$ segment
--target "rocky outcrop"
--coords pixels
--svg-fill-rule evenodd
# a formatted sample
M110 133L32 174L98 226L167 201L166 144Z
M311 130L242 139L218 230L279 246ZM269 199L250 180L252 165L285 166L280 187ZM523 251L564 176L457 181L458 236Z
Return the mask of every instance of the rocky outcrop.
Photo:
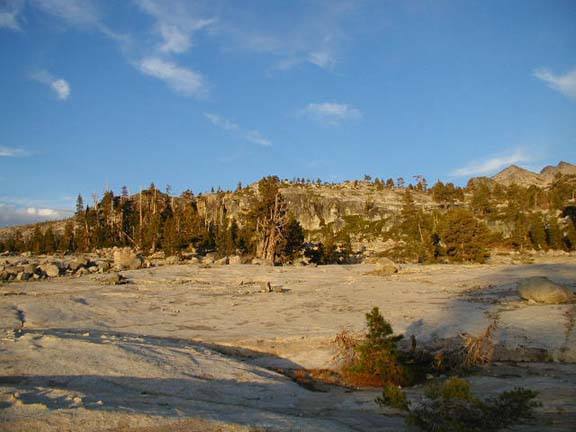
M534 185L535 186L540 187L544 186L546 182L544 178L538 174L523 168L519 167L516 165L511 165L491 178L496 182L503 185L508 186L515 184L526 187Z
M562 161L557 166L550 165L545 167L538 173L513 165L501 171L490 179L502 185L508 186L515 184L526 187L532 186L545 187L549 185L555 180L557 175L576 175L576 165L575 165Z

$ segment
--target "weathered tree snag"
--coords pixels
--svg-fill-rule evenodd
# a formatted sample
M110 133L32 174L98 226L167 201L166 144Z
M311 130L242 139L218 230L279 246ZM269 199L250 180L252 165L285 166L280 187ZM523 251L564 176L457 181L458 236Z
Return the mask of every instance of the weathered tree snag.
M257 220L256 230L259 241L257 245L256 256L270 264L274 264L276 260L278 252L278 245L284 238L284 231L288 219L287 206L280 193L276 192L273 205L267 208L263 216Z

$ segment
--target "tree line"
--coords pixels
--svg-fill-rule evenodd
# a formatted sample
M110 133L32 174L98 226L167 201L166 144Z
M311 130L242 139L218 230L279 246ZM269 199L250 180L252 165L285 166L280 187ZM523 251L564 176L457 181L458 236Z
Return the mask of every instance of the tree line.
M85 204L82 196L78 196L75 216L64 223L64 228L57 231L49 224L36 224L31 235L24 236L19 229L0 242L0 250L40 253L67 252L86 252L114 246L129 246L147 253L163 250L168 255L178 254L186 250L200 253L215 252L217 256L244 255L254 256L269 262L290 262L303 252L307 235L291 212L281 192L288 182L273 175L260 180L255 191L240 184L234 193L220 191L207 196L195 195L189 190L176 197L160 191L153 185L130 197L125 186L119 196L109 190L91 206ZM358 216L355 227L352 221L339 231L324 225L318 242L304 251L311 260L319 263L348 262L353 254L352 241L360 235L394 240L398 245L389 252L394 259L420 262L467 261L484 262L492 248L549 250L576 250L576 213L575 194L576 176L559 176L549 188L505 186L484 179L476 179L464 187L438 181L431 188L423 177L415 176L415 184L405 184L402 179L385 181L365 176L363 183L373 185L375 190L392 189L402 192L402 209L391 221L367 221ZM241 195L248 204L232 216L228 204L230 197ZM414 194L425 194L436 204L433 209L425 209L414 202ZM306 187L323 183L319 181L296 180L287 184ZM368 201L366 212L371 210Z

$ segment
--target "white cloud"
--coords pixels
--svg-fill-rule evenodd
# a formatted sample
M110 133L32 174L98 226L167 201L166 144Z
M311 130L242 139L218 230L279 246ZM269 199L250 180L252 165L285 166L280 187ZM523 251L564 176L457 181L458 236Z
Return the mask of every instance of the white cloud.
M158 47L161 52L166 53L182 53L188 51L192 44L192 38L195 33L201 30L206 29L213 25L217 21L213 18L205 18L199 8L198 2L193 3L189 1L175 0L136 0L136 2L143 11L154 18L156 22L155 29L162 39L162 43Z
M56 78L52 76L48 71L43 70L35 73L30 76L34 80L47 85L55 92L58 99L64 101L70 96L71 90L69 83L65 80L61 78Z
M300 65L307 64L331 71L337 63L340 53L350 39L347 23L358 7L358 2L347 0L317 0L313 2L305 2L301 7L279 12L271 11L267 20L262 20L260 15L251 15L244 11L235 15L221 18L221 23L218 27L219 34L224 40L228 47L272 55L277 58L271 69L287 70Z
M238 124L216 114L210 113L204 113L204 116L215 126L219 128L232 133L250 142L267 147L272 145L272 142L257 130L245 130L238 125Z
M309 62L318 66L322 68L326 68L330 69L336 64L336 60L332 52L326 51L318 51L316 52L311 52L308 56L308 60Z
M178 65L172 62L156 57L149 57L141 60L137 65L139 70L145 74L154 77L163 81L175 91L181 94L189 96L202 96L206 91L206 89L203 78L200 74L190 69Z
M362 117L362 113L358 109L347 104L328 102L322 103L310 103L300 112L307 117L327 125L334 126L340 124L342 121L359 119Z
M56 92L59 99L61 100L65 100L69 97L70 93L70 87L66 80L60 79L59 79L52 81L51 86L55 92Z
M92 26L97 25L100 21L100 16L99 11L93 1L89 0L32 0L32 4L44 12L60 18L70 24L77 26Z
M229 131L236 130L240 129L239 125L229 120L215 114L211 113L204 113L205 117L214 125L222 129Z
M558 75L551 72L547 69L539 69L534 72L534 76L547 83L549 87L561 93L567 97L576 99L576 68L575 68L562 75Z
M492 174L508 166L513 164L529 162L532 158L524 153L522 150L515 150L512 154L493 157L483 161L475 161L463 167L452 171L451 175L459 177L470 176L485 175Z
M65 204L60 200L52 202L45 202L12 197L0 196L0 226L20 225L49 220L57 220L66 218L73 215L73 211L68 209L62 208L59 205ZM66 207L70 204L66 202Z
M0 146L0 157L17 157L29 155L27 151L23 149L10 147Z
M94 0L29 0L31 5L45 13L59 18L67 24L85 30L95 30L118 43L122 49L126 49L131 42L131 38L126 35L117 33L108 27L102 20L102 15L100 10Z
M24 0L0 0L0 28L4 28L12 30L17 31L21 30L19 21L18 20L19 15L24 5Z
M245 138L249 141L262 146L270 146L272 145L271 141L262 135L259 131L255 130L251 130L246 133Z

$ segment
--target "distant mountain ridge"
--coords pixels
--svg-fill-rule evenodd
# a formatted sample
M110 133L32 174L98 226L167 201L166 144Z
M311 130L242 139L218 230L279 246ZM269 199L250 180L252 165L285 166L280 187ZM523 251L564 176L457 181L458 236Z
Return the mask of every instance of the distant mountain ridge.
M561 160L556 166L550 165L545 167L538 173L529 170L515 165L511 165L490 178L500 184L507 186L514 184L526 187L530 186L545 187L552 183L556 175L576 175L576 165Z

